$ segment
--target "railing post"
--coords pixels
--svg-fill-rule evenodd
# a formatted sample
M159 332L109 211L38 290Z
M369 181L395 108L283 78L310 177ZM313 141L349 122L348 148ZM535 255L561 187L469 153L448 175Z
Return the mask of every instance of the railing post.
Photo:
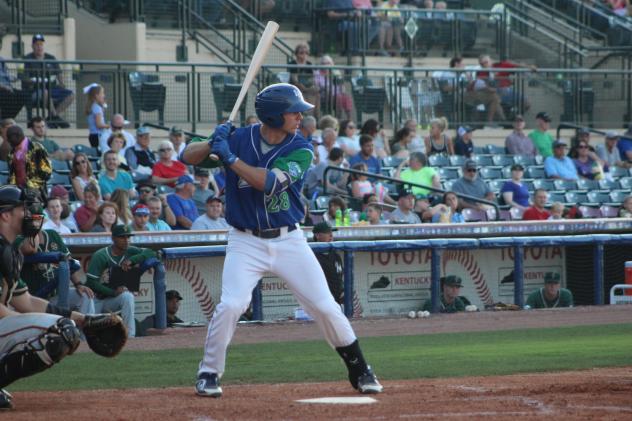
M513 276L514 282L514 303L522 308L524 305L524 272L523 268L524 254L524 247L521 245L515 245L514 248L514 272Z
M440 280L441 270L440 266L441 262L441 250L434 246L431 250L431 295L432 313L438 313L440 309Z
M603 242L597 242L594 247L593 253L594 269L594 295L595 293L594 302L595 305L604 305L604 278L603 280L604 272L604 246Z
M199 85L196 82L197 75L196 72L196 66L192 64L191 69L191 95L192 97L190 110L192 118L190 118L192 126L192 131L195 132L196 130L197 112L196 105L199 105L195 98L201 98L201 93L198 93Z
M344 269L344 314L350 319L353 315L353 296L354 292L353 277L354 253L350 250L344 250L344 264L343 262Z

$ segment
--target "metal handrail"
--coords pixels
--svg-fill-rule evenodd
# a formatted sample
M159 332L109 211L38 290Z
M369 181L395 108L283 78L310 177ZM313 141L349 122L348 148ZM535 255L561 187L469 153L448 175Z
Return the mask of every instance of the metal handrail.
M328 171L336 171L359 175L363 175L371 178L388 181L401 185L408 185L421 188L435 192L444 194L449 191L444 189L413 182L373 173L356 170L348 168L344 168L331 166L327 166L324 171L323 175L323 179L326 180ZM496 220L500 220L500 208L497 203L482 199L469 195L452 191L457 197L467 200L492 206L495 210L496 215ZM327 183L323 183L323 195L327 195Z

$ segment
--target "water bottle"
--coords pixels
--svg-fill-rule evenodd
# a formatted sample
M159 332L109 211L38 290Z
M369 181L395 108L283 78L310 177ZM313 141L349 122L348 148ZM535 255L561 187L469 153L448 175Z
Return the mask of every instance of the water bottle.
M343 226L343 220L342 211L339 209L337 209L335 213L335 225L336 227L340 227Z
M346 209L344 215L344 220L343 225L346 226L351 226L350 215L351 215L351 211L350 209Z

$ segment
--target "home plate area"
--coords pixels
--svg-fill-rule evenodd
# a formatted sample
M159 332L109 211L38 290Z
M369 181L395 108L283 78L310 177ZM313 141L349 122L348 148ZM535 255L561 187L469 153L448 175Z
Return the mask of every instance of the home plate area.
M42 419L49 421L67 421L71 419L108 420L265 420L339 420L456 419L479 419L485 417L535 419L545 417L621 420L632 420L632 367L623 367L569 372L524 374L506 376L403 380L380 379L385 389L385 393L369 396L359 395L344 381L322 383L266 384L248 385L224 384L224 397L217 399L194 396L193 387L59 392L13 392L16 409L3 415L14 421Z

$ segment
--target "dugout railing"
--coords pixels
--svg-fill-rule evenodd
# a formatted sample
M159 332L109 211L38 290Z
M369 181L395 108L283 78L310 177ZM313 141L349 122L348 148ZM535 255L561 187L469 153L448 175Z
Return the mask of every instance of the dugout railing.
M514 295L514 303L521 308L524 306L524 287L523 268L525 247L551 247L556 246L569 247L586 246L592 249L593 269L592 273L594 305L603 305L605 301L604 272L604 246L629 246L632 242L632 234L589 234L587 235L513 237L465 238L356 241L335 241L331 243L311 243L310 245L314 251L341 251L344 256L344 310L347 317L352 317L354 280L354 252L365 251L400 251L425 249L431 251L431 296L433 312L439 312L440 300L441 254L447 250L462 249L479 249L512 248L514 261L513 275ZM199 258L225 255L225 245L165 248L162 251L164 259ZM261 292L257 287L253 293L253 313L258 320L263 320L261 302Z
M88 126L84 111L86 96L81 94L83 87L95 82L104 86L109 106L106 112L106 121L116 111L134 121L134 111L140 107L136 124L143 122L160 123L167 126L176 124L190 127L194 132L197 125L214 125L232 109L230 92L235 98L247 64L199 64L166 62L57 61L61 70L53 72L44 68L44 61L28 63L24 60L5 60L7 74L13 92L0 92L0 113L3 118L14 118L23 124L29 115L46 115L49 104L33 100L32 81L36 81L42 89L53 89L59 79L76 94L76 99L62 116L79 128ZM476 69L336 66L314 66L310 68L314 73L313 84L319 87L321 115L330 114L358 121L376 117L385 127L397 129L410 118L425 127L433 117L446 116L452 127L463 124L478 126L488 125L485 101L480 99L475 92ZM537 105L537 111L547 110L555 122L563 121L576 124L613 128L622 126L632 115L632 74L629 70L543 69L533 72L527 69L487 69L494 75L488 81L500 98L504 116L496 115L492 124L510 126L513 116ZM271 83L290 81L290 72L298 66L284 65L267 65L250 88L242 116L255 114L253 98L260 89ZM154 111L144 111L138 101L150 102Z

